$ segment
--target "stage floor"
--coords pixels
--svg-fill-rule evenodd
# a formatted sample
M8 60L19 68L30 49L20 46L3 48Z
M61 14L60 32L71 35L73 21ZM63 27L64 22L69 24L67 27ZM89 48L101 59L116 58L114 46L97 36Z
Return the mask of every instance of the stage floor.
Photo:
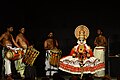
M61 75L61 78L62 76L65 80L69 80L72 75L71 76L69 75ZM47 77L36 77L36 79L34 80L48 80L44 78L46 78ZM94 78L94 80L102 80L102 78ZM117 78L115 77L111 77L112 80L117 80ZM52 76L50 79L49 77L49 80L53 80ZM13 79L16 80L24 80L22 79ZM84 80L86 78L82 79ZM1 78L0 80L2 80ZM5 79L4 78L4 80L5 80Z
M64 76L62 77L66 80L70 80L68 79L72 76ZM45 77L40 77L35 80L43 80L45 79L41 79ZM94 78L94 80L102 80L102 78ZM117 80L117 78L112 78L112 80ZM53 80L51 77L50 80Z

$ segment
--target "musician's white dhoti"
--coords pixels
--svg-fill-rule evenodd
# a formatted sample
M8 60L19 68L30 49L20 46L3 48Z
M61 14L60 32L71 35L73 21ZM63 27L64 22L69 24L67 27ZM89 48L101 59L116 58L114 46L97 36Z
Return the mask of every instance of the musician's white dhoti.
M3 47L2 54L2 56L4 59L5 64L4 62L5 71L5 75L11 75L12 74L11 67L11 62L9 58L7 58L12 56L9 54L7 56L7 52L10 50L14 51L16 54L18 49L19 51L21 48L12 47L12 45L10 44L5 46L8 48Z
M100 61L100 62L104 62L105 64L105 47L99 46L100 47L95 47L93 53L94 53L94 57L98 58ZM95 75L95 76L100 77L106 76L105 75L105 70L101 70L103 71L98 71Z
M15 66L18 73L20 73L21 77L24 77L25 66L26 66L22 61L23 58L20 59L15 61Z
M17 60L15 60L15 66L18 73L20 73L21 77L24 77L25 66L27 66L22 62L23 58L23 57ZM26 49L22 50L25 52L23 53L26 53Z
M53 67L50 63L50 59L51 55L50 54L50 50L48 50L47 49L46 54L45 64L46 76L53 76L53 74L58 72L58 68L54 66Z

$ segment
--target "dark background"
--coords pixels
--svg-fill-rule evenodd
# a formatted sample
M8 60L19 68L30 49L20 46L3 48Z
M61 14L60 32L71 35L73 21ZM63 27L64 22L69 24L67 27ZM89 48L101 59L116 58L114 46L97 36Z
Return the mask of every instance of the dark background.
M89 28L90 32L89 36L87 40L87 44L91 46L92 50L94 47L93 43L95 36L96 38L96 31L99 27L100 28L103 30L103 34L105 35L108 40L109 45L108 46L108 53L112 55L119 54L120 38L120 31L119 33L120 27L120 13L118 4L111 2L113 3L103 2L99 2L93 3L89 1L83 1L79 2L75 1L64 2L60 1L56 2L46 1L24 0L2 0L4 1L0 1L0 32L1 34L5 31L6 27L6 25L11 24L15 25L14 26L14 32L13 34L15 37L18 32L18 26L20 25L24 25L26 29L26 35L30 43L35 45L34 47L41 52L38 58L36 59L35 64L37 71L38 75L43 75L44 71L44 55L45 53L43 47L43 43L49 31L53 31L55 33L55 37L58 39L59 43L59 48L62 50L63 54L62 53L63 56L68 55L71 49L75 44L76 46L76 41L77 41L74 35L74 31L77 26L80 25L85 25Z

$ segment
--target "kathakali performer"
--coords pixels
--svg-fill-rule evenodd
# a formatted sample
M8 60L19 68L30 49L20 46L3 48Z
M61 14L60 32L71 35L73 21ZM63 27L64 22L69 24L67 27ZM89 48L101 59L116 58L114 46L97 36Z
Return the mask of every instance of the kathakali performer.
M89 29L84 25L79 25L75 30L75 36L78 40L77 42L78 44L72 48L71 52L69 53L71 54L60 59L59 68L60 70L73 74L81 74L81 78L85 72L85 74L89 74L88 73L92 74L96 73L98 71L104 70L105 65L104 63L99 61L99 59L95 58L93 55L92 49L86 44L86 39L88 38L89 34Z

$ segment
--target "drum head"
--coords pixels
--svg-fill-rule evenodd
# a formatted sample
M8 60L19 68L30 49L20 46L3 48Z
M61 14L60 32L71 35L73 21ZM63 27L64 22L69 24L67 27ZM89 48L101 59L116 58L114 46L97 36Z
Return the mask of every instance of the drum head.
M9 50L8 52L7 50L6 57L6 58L11 59L13 58L13 53Z
M59 49L55 48L51 50L50 51L50 52L57 53L61 52L60 51Z

